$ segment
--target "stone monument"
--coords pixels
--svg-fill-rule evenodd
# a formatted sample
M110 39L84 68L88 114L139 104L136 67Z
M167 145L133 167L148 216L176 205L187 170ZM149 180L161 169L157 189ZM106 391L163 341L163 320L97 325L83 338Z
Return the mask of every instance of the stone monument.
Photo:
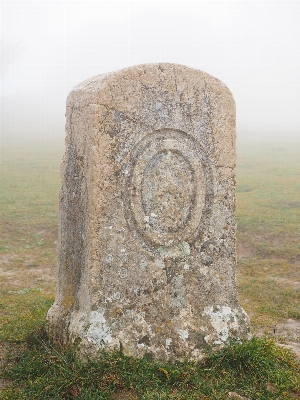
M79 351L94 357L99 350L112 350L121 346L125 354L140 357L146 355L165 360L189 358L200 359L205 348L223 345L229 341L249 338L249 320L238 302L235 278L236 257L235 240L235 165L236 161L235 138L235 103L229 90L221 81L204 72L179 65L162 63L141 65L93 77L76 86L68 97L66 116L66 150L62 164L62 187L60 195L57 289L55 303L48 313L48 330L52 337L64 345L75 343Z

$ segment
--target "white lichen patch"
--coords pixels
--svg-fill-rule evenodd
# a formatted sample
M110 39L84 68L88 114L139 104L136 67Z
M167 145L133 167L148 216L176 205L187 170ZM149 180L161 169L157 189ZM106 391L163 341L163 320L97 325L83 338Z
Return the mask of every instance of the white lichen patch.
M117 300L120 299L120 292L115 292L115 294L114 292L112 296L113 300Z
M176 275L172 280L173 287L174 292L174 296L170 302L170 306L176 308L181 308L185 306L185 299L186 289L184 283L183 275Z
M166 346L170 346L172 342L172 338L167 338L166 341Z
M190 247L188 243L187 242L183 242L179 244L179 246L184 254L185 255L190 255Z
M104 304L105 302L105 304L109 302L110 303L114 300L110 297L105 297Z
M111 263L113 261L113 257L112 254L108 254L106 257L106 261L107 263Z
M190 247L188 243L186 242L182 242L176 245L171 246L171 242L173 242L174 241L170 241L170 245L168 246L161 246L159 249L160 254L163 259L167 259L171 258L175 259L180 258L186 258L186 256L190 255Z
M201 267L200 266L199 271L201 274L206 276L208 272L208 267Z
M133 290L134 293L137 297L143 290L143 288L141 287L135 287Z
M178 329L177 332L179 336L182 340L184 340L188 339L189 335L189 334L187 329Z
M121 279L123 279L127 278L128 274L128 270L125 268L120 268L118 271L118 273Z
M162 262L164 261L160 259L156 259L155 262L156 266L161 269L163 269L165 266L164 262Z
M145 260L141 260L141 261L139 265L140 269L145 270L148 265L148 264Z
M100 348L104 348L108 344L112 342L112 337L110 328L107 326L105 317L104 316L104 311L91 311L89 318L89 327L85 335L88 341L94 343Z
M144 320L145 314L145 312L139 312L131 310L126 310L126 315L131 319L134 324L143 324L147 325L145 319Z
M216 345L221 344L227 341L230 336L230 332L233 330L238 329L238 319L236 313L228 306L208 306L204 308L202 315L206 315L210 317L211 324L215 331L216 332L205 336L205 341L208 343L212 343Z

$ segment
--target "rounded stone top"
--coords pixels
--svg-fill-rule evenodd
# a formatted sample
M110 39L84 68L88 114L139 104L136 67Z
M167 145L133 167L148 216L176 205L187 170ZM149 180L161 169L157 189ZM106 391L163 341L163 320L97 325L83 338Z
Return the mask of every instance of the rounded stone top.
M85 80L74 87L72 92L77 91L86 92L93 94L98 92L108 86L113 89L117 89L118 87L125 86L133 79L146 80L149 85L157 84L157 81L180 78L184 78L185 82L190 84L197 85L197 82L205 80L206 85L215 90L218 88L225 94L231 97L233 102L234 102L232 94L226 85L222 81L203 71L180 64L170 63L151 63L147 64L141 64L125 68L112 72L97 75Z
M97 75L87 79L81 82L74 87L74 90L81 90L94 91L98 89L93 85L97 82L109 83L116 79L121 79L127 76L132 78L133 77L140 76L147 73L160 75L163 74L171 74L182 73L186 74L190 72L202 75L204 77L211 78L220 83L222 86L227 86L218 79L207 73L203 71L180 64L170 63L150 63L146 64L141 64L125 68L115 71L107 73Z
M95 136L96 132L105 132L116 137L125 133L124 128L124 120L130 121L152 131L163 128L178 129L200 137L204 134L214 138L214 149L216 165L227 165L233 167L235 163L235 104L232 94L225 84L218 79L202 71L179 64L165 63L158 63L154 64L143 64L92 77L77 85L68 96L67 105L70 109L90 107L90 115L94 115L97 121L102 121L98 128L89 131L90 138Z

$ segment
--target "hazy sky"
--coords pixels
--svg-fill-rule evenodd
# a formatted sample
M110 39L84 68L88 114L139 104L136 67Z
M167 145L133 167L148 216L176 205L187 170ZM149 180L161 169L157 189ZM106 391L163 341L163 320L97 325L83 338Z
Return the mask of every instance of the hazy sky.
M203 70L223 81L233 93L237 106L237 131L239 138L261 140L300 140L300 1L86 1L11 1L1 1L1 131L4 135L13 135L17 137L51 135L55 137L64 135L65 100L74 85L95 75L142 63L167 62L178 63Z

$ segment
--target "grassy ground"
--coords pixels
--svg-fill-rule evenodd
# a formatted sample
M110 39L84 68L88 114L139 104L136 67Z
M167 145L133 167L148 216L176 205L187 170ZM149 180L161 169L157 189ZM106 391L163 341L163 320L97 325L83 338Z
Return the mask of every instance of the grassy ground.
M44 144L34 147L3 144L1 157L0 210L1 215L0 230L0 340L3 354L12 349L10 366L6 367L5 379L12 379L19 389L4 389L0 398L15 399L54 399L79 397L85 399L127 398L156 399L225 399L231 390L252 399L274 399L299 398L299 369L285 351L276 347L273 342L265 339L255 339L247 345L233 346L218 355L214 355L202 365L162 365L129 359L120 353L113 356L103 355L103 360L96 365L91 363L85 370L69 355L56 353L39 327L43 324L46 313L53 301L56 257L58 191L59 187L59 166L63 148ZM264 333L282 342L300 342L300 181L299 177L300 159L300 145L283 143L268 145L239 145L238 150L237 185L238 263L237 274L240 302L250 315L253 332L257 334ZM95 374L94 385L90 386L85 383Z
M294 324L295 332L288 332L284 334L300 341L300 324L296 324L300 319L300 180L299 176L300 164L300 145L284 143L280 145L258 146L240 146L238 154L237 183L238 269L238 283L241 302L251 317L252 326L255 331L270 333L280 327L279 334L284 330L284 325L292 325L289 319L295 320Z
M121 353L104 354L96 361L91 361L85 364L79 364L69 352L60 353L54 350L42 334L38 339L34 337L27 341L27 349L18 356L14 355L11 361L6 367L3 376L7 378L14 378L14 386L2 393L2 399L10 400L19 399L68 399L79 398L87 400L106 399L124 400L129 399L151 400L158 399L187 399L224 400L234 393L236 398L258 399L262 400L273 399L297 399L300 395L300 368L291 355L284 349L277 347L271 340L254 338L248 343L230 346L198 363L185 362L168 364L141 359L130 358Z
M1 295L0 304L0 340L22 340L29 330L40 323L53 300L55 283L58 196L59 186L59 167L63 149L45 144L38 147L19 146L15 143L10 145L4 143L1 154L0 209L0 270L1 278L0 291Z

